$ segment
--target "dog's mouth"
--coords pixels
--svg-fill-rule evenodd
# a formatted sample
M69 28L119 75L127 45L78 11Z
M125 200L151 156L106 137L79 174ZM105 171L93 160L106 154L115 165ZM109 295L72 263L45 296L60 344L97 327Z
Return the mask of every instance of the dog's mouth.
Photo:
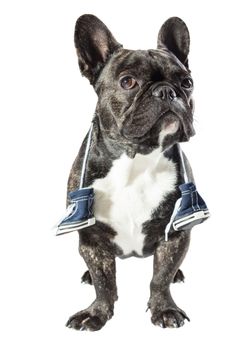
M123 132L123 136L129 141L131 141L135 144L147 146L152 147L157 147L163 144L165 145L176 142L184 142L189 140L195 133L192 122L189 117L184 120L184 117L177 114L169 109L167 110L161 113L157 119L152 125L149 130L143 133L143 127L139 127L141 135L128 135Z
M168 111L164 113L163 114L160 118L160 119L163 118L161 124L161 132L165 134L173 134L177 132L180 126L180 121L177 115L170 111Z
M172 136L178 133L179 137L179 141L184 142L184 141L188 141L191 137L195 135L195 132L192 121L192 118L186 118L186 120L184 120L184 115L183 117L171 111L166 111L160 118L160 126L161 124L160 130L160 134L159 139L161 144L163 140L166 136Z

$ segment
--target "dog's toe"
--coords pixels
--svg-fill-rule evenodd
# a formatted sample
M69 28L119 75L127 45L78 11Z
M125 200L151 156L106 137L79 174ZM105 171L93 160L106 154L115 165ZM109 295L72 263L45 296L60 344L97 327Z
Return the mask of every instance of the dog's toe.
M178 283L183 282L185 281L185 277L182 271L179 269L175 275L173 281L173 283Z
M89 272L90 271L86 271L81 278L81 282L83 283L92 285L93 284L91 276Z

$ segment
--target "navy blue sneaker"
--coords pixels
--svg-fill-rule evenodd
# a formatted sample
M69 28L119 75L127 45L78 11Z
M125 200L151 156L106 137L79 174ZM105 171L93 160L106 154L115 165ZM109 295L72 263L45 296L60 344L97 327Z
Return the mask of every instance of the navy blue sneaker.
M190 229L194 226L201 223L208 218L209 218L210 214L206 204L202 198L197 191L195 186L192 182L188 182L179 186L181 193L181 200L179 208L174 218L173 225L174 230Z
M58 225L56 235L59 235L75 231L94 225L96 221L93 214L94 192L93 188L82 188L75 191L69 193L70 204L67 209L66 215L65 216Z

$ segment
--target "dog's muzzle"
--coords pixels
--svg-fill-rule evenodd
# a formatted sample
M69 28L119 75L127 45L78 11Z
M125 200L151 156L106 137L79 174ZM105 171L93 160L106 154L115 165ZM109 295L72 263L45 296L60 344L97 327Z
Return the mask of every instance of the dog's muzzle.
M159 99L161 104L167 105L168 111L162 114L162 130L167 129L169 134L175 133L179 128L180 123L183 133L181 141L188 141L191 137L195 135L195 131L193 125L192 111L190 115L189 111L185 111L185 107L182 100L179 96L174 87L167 83L162 85L157 83L152 89L152 96L153 96Z

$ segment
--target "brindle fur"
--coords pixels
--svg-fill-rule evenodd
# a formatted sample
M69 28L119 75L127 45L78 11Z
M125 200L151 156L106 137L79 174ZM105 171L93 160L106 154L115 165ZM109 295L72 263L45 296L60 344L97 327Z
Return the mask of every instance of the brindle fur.
M159 147L158 140L160 125L152 127L155 123L158 114L164 108L163 103L151 99L151 92L159 80L168 81L185 102L186 108L179 111L184 126L174 135L168 136L163 144L164 154L176 164L177 176L176 190L168 195L162 203L153 212L150 219L143 224L143 232L145 236L143 252L143 258L154 254L154 272L150 287L151 292L148 304L152 314L152 322L163 327L181 327L187 318L186 313L177 307L170 293L170 284L175 281L183 281L184 277L179 268L189 247L190 231L171 232L168 243L164 239L164 232L173 210L174 205L180 194L177 186L183 182L183 175L180 164L178 150L176 143L180 141L187 141L193 133L192 124L193 109L191 96L191 92L185 92L181 90L179 83L181 76L189 74L187 57L189 48L189 35L185 25L179 18L173 18L166 22L159 33L158 50L140 51L124 50L101 21L92 15L85 15L80 17L76 24L75 41L81 71L89 80L94 87L99 97L93 122L92 138L85 179L85 186L91 186L94 180L105 177L110 170L112 163L125 152L132 159L137 153L147 154ZM79 231L79 252L87 264L88 270L83 276L82 281L93 284L96 291L96 300L86 309L73 315L67 322L67 326L77 329L98 330L113 316L114 303L117 299L115 256L125 258L121 249L112 243L112 239L117 233L109 226L97 220L94 226ZM125 93L118 88L118 77L120 73L128 71L142 81L140 91ZM87 138L86 137L72 168L68 183L68 191L72 191L78 188ZM142 134L141 125L141 119L146 112L146 120ZM190 167L186 159L186 165L191 182L193 179ZM170 28L177 28L174 32ZM137 255L133 251L131 255Z

